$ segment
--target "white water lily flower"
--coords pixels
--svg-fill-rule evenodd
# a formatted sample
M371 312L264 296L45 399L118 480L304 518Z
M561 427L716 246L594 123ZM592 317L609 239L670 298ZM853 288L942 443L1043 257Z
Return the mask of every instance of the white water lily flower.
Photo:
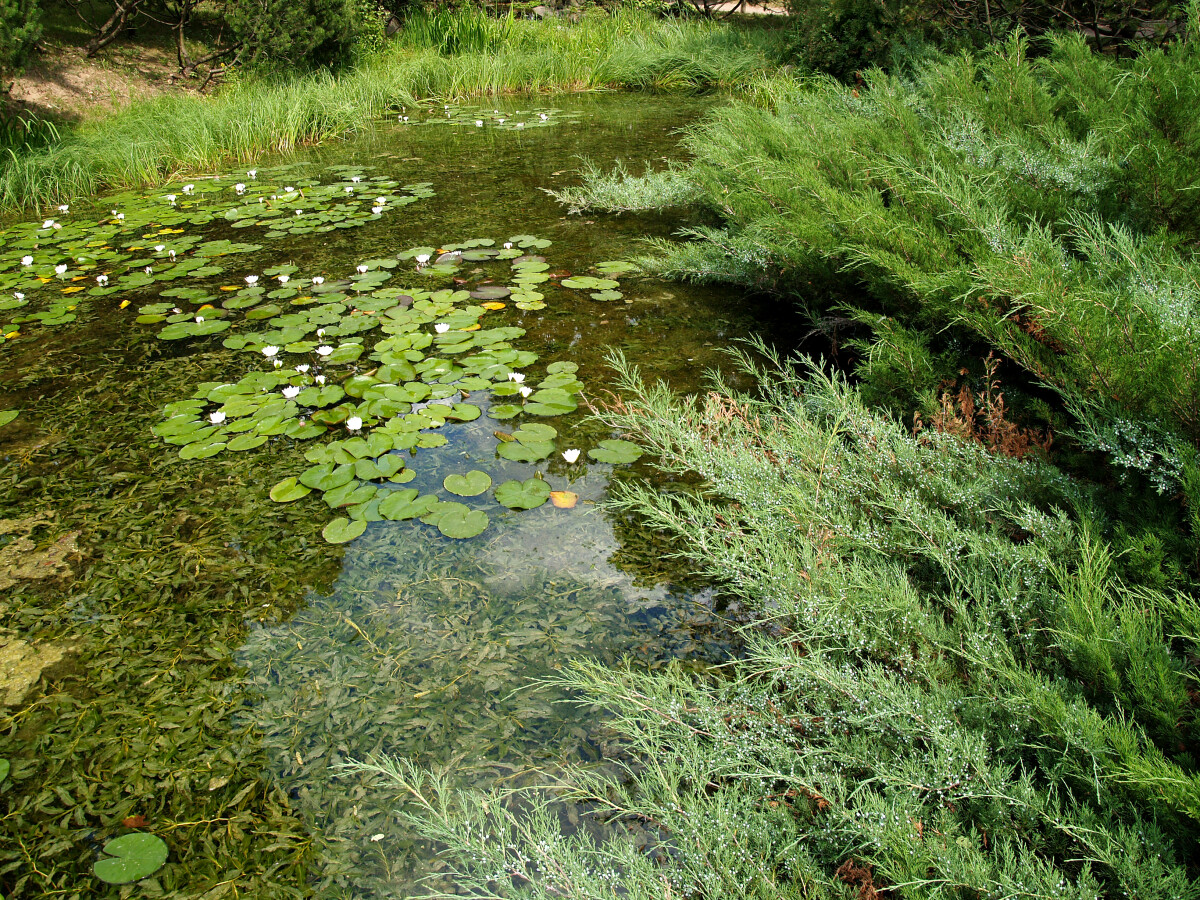
M171 309L172 313L177 315L181 313L181 309L177 307L175 307Z
M325 279L320 276L316 276L311 279L312 285L319 285L323 284Z
M167 201L173 205L175 204L177 199L177 195L173 194L167 194L166 197Z
M345 193L350 194L354 193L354 188L351 186L347 186L343 189Z
M65 264L60 264L55 267L56 274L60 276L66 273L69 267Z
M361 180L361 176L352 176L350 180L351 180L352 183L359 183Z
M117 213L116 216L117 220L122 221L124 221L125 217L126 216L122 213Z
M161 253L165 250L165 245L161 244L157 244L159 245L155 245L154 250Z
M25 299L25 294L21 292L14 292L14 298L20 301Z
M423 265L428 262L430 258L430 254L423 253L416 256L416 260L419 265Z
M238 195L244 194L247 186L243 183L236 183L235 186L235 190Z
M319 385L324 385L326 382L326 375L316 375L314 381Z
M53 228L56 224L54 220L50 219L45 220L42 226L42 229L46 229Z
M345 425L349 431L357 431L361 429L364 420L357 416L351 416L346 420Z
M317 347L315 351L318 355L323 357L328 356L334 352L334 348L328 345L322 345Z
M273 345L267 345L261 348L261 351L264 356L268 358L273 358L279 353L280 347Z
M503 248L507 250L512 249L513 245L512 242L506 242L503 244Z
M446 333L450 328L449 324L443 323L438 323L434 325L436 333L441 334Z
M325 334L325 328L318 328L315 333L317 338L322 338Z
M173 250L168 250L168 254L170 259L173 260L176 258L176 252L172 249Z
M547 114L543 113L542 112L539 116L540 120L545 121L549 118L548 117Z
M219 411L211 412L208 417L211 424L218 425L223 423L226 419L226 413Z
M310 364L302 364L295 366L295 370L299 373L304 374L308 372L310 368Z
M376 204L381 206L385 205L387 201L387 197L378 197L374 200Z
M245 277L245 281L248 285L253 286L257 283L259 276L257 275L250 275Z
M283 388L282 393L286 399L293 399L299 394L300 388L296 386L290 386Z
M282 361L278 359L271 360L275 369L278 369L282 367Z
M202 323L206 320L203 316L195 316L195 321L197 324Z
M284 188L285 193L292 193L293 191L293 187L289 186L288 186Z
M407 122L409 121L409 117L407 116L401 116L400 119L401 122Z
M290 276L286 274L281 274L277 276L277 280L282 284L286 284L290 280Z
M562 452L562 456L568 464L574 464L579 457L580 453L580 449L570 449Z
M99 286L107 286L109 279L105 273L100 275L96 276L96 281Z
M185 194L189 194L193 193L194 189L194 184L188 184L183 186L182 191Z
M502 124L505 122L505 119L503 118L499 118L498 121L501 125Z
M255 179L257 174L257 169L252 169L247 172L247 176L252 179Z
M356 271L360 274L365 274L368 270L368 265L361 264L356 267Z
M69 212L69 204L62 204L57 207L58 211L62 213L66 213Z
M22 265L27 267L32 265L34 260L31 255L25 255L21 261Z
M151 266L146 266L144 270L145 274L149 275L153 275L153 270Z
M531 388L522 385L519 389L522 398L528 398L533 392Z
M303 215L303 210L297 209L294 214L298 217Z
M380 206L373 206L371 209L372 214L377 215L381 214L384 208Z
M516 372L510 372L508 375L508 380L519 384L523 382L526 377L524 373Z
M483 121L481 120L475 120L475 123L476 127L482 127L483 125Z

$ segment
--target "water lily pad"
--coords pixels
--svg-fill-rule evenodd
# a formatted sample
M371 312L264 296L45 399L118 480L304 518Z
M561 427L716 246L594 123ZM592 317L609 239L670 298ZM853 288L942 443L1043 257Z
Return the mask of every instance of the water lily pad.
M578 501L578 496L575 492L567 491L551 491L550 496L550 500L555 507L561 509L570 509L575 507Z
M299 483L296 477L290 477L281 481L271 488L269 496L274 502L285 503L292 502L310 494L313 489Z
M453 502L440 502L432 511L421 519L424 523L435 525L444 536L457 539L464 539L476 536L485 530L489 522L487 514L480 510L474 510L461 503Z
M514 441L501 444L497 449L497 453L500 457L514 461L531 463L546 459L554 450L554 444L548 441L542 442L531 441L526 443Z
M550 496L551 490L547 483L537 478L531 478L524 481L510 480L498 486L494 493L496 501L502 505L514 509L531 509L536 508L544 504Z
M415 489L404 489L390 492L380 502L379 511L385 518L397 521L419 518L428 514L439 502L435 495L427 495L419 496L419 492Z
M362 535L365 531L367 523L365 520L359 520L344 518L336 518L327 524L322 532L323 537L330 543L338 544L350 541Z
M475 299L479 300L494 301L503 299L509 296L511 292L509 288L496 285L483 285L471 291L470 296Z
M554 427L540 423L525 423L512 434L512 439L525 443L544 442L551 441L559 434Z
M167 844L156 835L140 832L136 832L110 840L103 847L104 855L93 864L93 872L100 880L110 884L126 884L138 881L155 873L165 864L168 854Z
M0 428L8 424L16 419L21 411L14 409L9 409L7 410L0 410Z
M451 474L444 479L443 485L448 492L460 496L477 496L487 490L492 485L492 478L486 473L479 470L472 470L464 474Z
M642 450L635 444L628 441L613 439L601 441L598 447L588 451L588 456L597 461L616 465L633 462L642 456Z

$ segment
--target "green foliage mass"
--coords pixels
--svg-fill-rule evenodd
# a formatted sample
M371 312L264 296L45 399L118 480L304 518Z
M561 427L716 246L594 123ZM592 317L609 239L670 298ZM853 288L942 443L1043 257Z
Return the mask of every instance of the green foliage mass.
M1200 723L1192 701L1200 608L1193 598L1123 581L1113 574L1113 549L1097 535L1094 493L1049 464L1006 459L945 434L915 436L864 403L840 378L742 360L760 386L752 397L719 382L709 397L682 402L619 365L626 410L605 418L659 455L666 470L700 474L701 490L663 492L627 485L619 503L675 537L692 561L745 605L755 624L746 628L748 651L719 678L702 679L677 671L644 674L580 662L560 682L611 708L631 762L621 778L593 773L574 782L577 793L596 799L599 817L626 834L563 836L549 806L538 818L474 796L460 805L438 796L439 785L409 768L383 766L425 801L408 813L452 849L446 859L462 883L493 896L845 898L848 883L890 887L894 897L1200 897L1192 852L1200 832L1200 778L1193 753ZM496 890L500 873L515 874L522 890Z
M40 18L36 0L0 0L0 94L7 94L10 78L20 71L34 45L41 36Z
M332 65L346 60L355 41L357 18L355 5L347 0L241 0L230 7L229 24L232 32L244 47L241 57L244 64L251 67L266 65Z
M690 243L659 242L656 269L672 276L730 282L803 299L817 318L835 314L856 324L868 392L906 414L932 408L938 390L968 358L997 350L1039 384L1061 396L1085 445L1104 452L1119 466L1144 473L1164 492L1187 488L1200 433L1200 372L1196 330L1200 277L1193 251L1200 224L1200 131L1186 111L1200 101L1199 45L1191 40L1122 61L1096 55L1076 36L1055 38L1048 57L1030 60L1019 37L982 55L940 60L911 80L874 71L861 91L826 80L764 80L752 100L723 107L690 132L684 143L696 159L683 176L722 225L692 228ZM611 184L597 179L590 205L620 209ZM571 198L576 207L589 205L588 185Z

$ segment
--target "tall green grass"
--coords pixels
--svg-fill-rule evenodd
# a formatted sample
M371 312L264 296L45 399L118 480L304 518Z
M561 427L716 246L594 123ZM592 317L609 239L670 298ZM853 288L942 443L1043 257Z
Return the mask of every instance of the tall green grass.
M469 12L414 15L386 51L339 75L321 73L284 80L257 80L236 84L212 98L175 96L137 103L114 117L88 122L45 149L10 153L0 169L0 208L29 208L94 193L105 188L147 185L177 173L208 170L234 162L249 162L264 153L351 135L393 109L427 99L463 100L475 96L525 92L562 92L622 89L696 92L732 87L773 66L776 39L769 31L737 30L709 23L666 21L631 12L589 16L575 24L496 19Z

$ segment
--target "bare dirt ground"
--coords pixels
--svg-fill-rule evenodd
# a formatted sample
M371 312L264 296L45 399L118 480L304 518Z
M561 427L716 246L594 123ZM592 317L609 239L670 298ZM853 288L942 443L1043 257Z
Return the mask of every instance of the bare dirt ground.
M76 122L89 117L105 114L129 105L135 99L148 99L168 92L197 90L200 80L180 78L175 58L156 47L130 44L115 47L90 60L81 47L48 44L45 51L36 54L23 75L16 79L10 94L10 107L17 111L27 110L44 118Z

